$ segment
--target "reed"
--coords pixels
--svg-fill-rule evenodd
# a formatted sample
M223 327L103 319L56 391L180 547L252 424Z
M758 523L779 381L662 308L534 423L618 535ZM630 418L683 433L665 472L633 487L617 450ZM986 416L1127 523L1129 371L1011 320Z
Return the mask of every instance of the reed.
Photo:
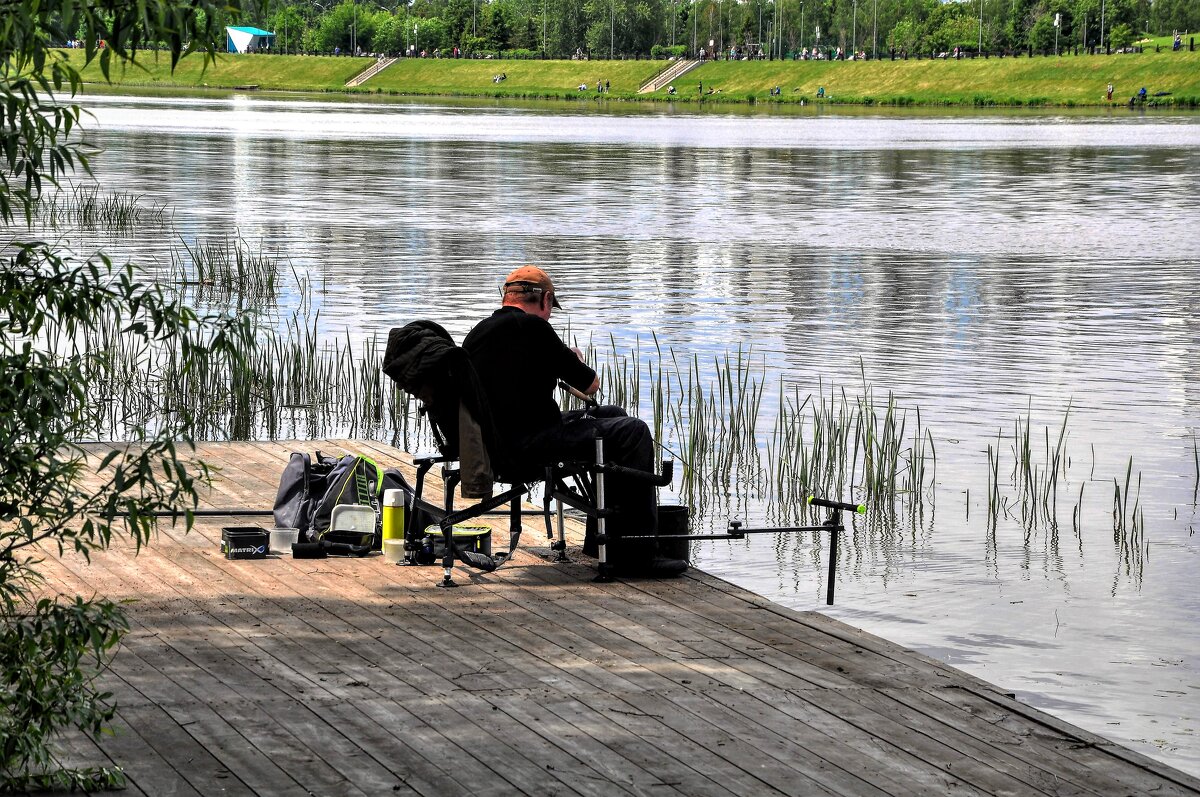
M69 190L59 190L44 194L35 207L36 218L53 229L71 228L92 230L103 229L113 232L126 232L136 227L150 225L157 227L167 227L172 219L165 206L154 203L147 203L142 196L124 192L101 193L97 184L82 183L71 186Z
M1118 477L1114 477L1113 520L1113 537L1118 566L1117 578L1123 574L1140 586L1146 562L1149 557L1149 542L1146 533L1144 511L1140 501L1142 475L1139 470L1135 483L1133 479L1134 458L1130 456L1123 481Z
M206 240L196 240L190 243L183 239L172 249L170 270L174 284L184 291L189 291L192 299L201 305L218 306L234 304L239 307L259 307L276 304L280 262L263 252L261 247L254 249L239 235Z
M1193 492L1193 505L1197 505L1197 500L1200 495L1200 436L1193 432L1193 457L1195 473Z
M1015 418L1010 449L1014 455L1010 481L1016 492L1015 505L1020 511L1022 521L1027 527L1042 523L1057 524L1057 497L1060 478L1067 478L1068 458L1066 444L1072 404L1069 400L1057 433L1052 438L1050 427L1043 427L1044 446L1041 462L1034 457L1032 410L1031 402L1025 415ZM989 496L999 495L998 481L992 472L991 477L993 493Z

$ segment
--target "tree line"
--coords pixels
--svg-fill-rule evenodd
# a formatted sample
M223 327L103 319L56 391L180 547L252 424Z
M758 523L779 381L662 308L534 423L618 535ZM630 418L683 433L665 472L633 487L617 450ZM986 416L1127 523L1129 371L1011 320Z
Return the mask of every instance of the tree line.
M1200 3L1190 0L910 0L551 0L333 0L255 0L245 5L239 22L264 27L276 34L276 52L363 52L425 54L516 52L533 57L565 58L580 54L599 59L694 54L703 49L717 56L738 47L738 53L784 58L815 46L879 56L889 52L929 53L953 50L1000 52L1127 46L1143 35L1163 35L1200 28Z

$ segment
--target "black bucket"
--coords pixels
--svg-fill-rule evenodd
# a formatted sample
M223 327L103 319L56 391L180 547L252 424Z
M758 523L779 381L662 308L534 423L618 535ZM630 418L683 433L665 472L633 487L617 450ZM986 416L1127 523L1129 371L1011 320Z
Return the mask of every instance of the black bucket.
M658 510L658 535L684 535L689 534L690 522L689 507L678 505L659 505ZM685 539L659 539L658 544L658 555L665 558L678 559L690 562L690 541Z

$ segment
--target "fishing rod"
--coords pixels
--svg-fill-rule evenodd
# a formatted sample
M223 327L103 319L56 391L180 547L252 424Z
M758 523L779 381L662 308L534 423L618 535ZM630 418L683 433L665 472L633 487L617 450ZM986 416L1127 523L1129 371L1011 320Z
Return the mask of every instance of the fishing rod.
M616 539L625 540L740 540L754 534L773 534L803 532L821 532L826 531L830 533L830 544L827 586L827 605L834 605L838 535L845 530L841 516L842 511L849 511L858 514L866 514L866 505L837 501L809 496L806 503L811 506L829 509L830 513L825 522L816 526L744 528L739 520L731 520L725 533L711 534L624 535Z

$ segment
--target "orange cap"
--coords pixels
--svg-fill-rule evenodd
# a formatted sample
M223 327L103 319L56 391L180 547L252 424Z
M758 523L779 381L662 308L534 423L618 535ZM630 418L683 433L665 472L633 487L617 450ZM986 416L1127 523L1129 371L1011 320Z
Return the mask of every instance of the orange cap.
M553 307L561 308L552 280L542 269L531 265L525 265L513 271L506 277L503 288L501 293L518 292L524 293L531 292L551 293Z

